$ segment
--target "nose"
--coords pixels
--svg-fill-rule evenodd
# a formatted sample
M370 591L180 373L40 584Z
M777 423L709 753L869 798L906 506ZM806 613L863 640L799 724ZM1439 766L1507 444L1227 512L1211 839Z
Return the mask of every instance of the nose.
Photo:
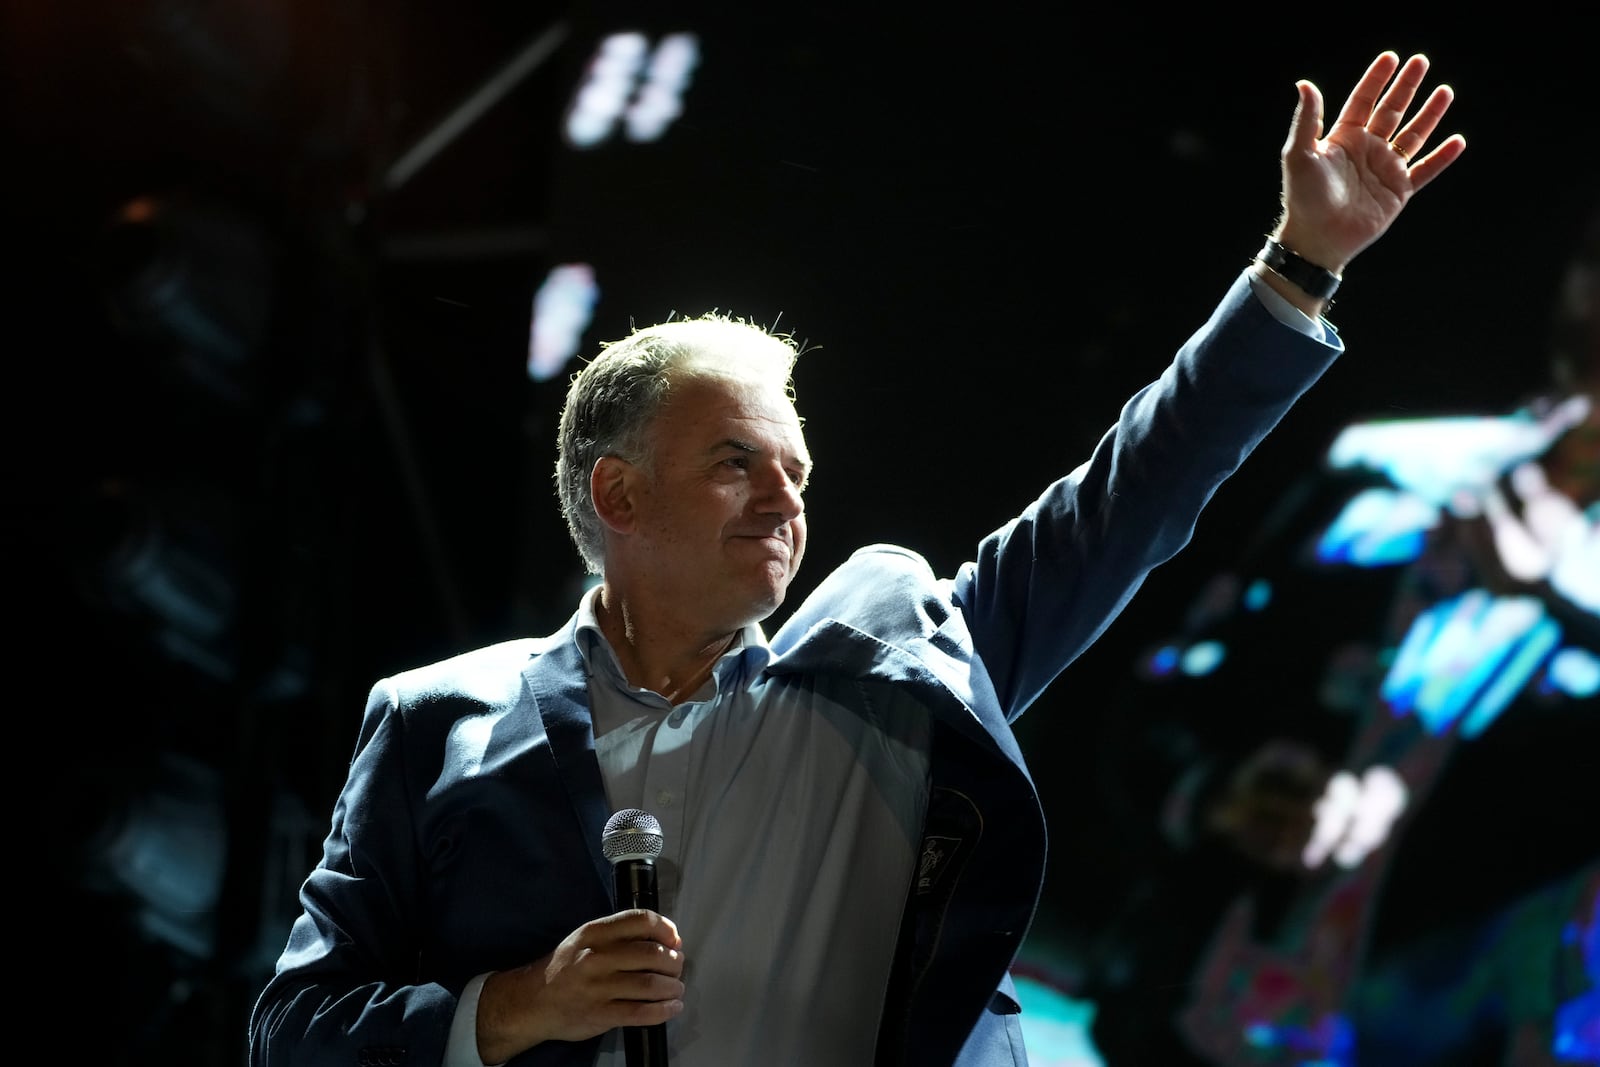
M781 466L771 465L762 467L762 474L757 480L757 509L764 514L774 514L783 522L788 522L804 514L804 503L800 488Z

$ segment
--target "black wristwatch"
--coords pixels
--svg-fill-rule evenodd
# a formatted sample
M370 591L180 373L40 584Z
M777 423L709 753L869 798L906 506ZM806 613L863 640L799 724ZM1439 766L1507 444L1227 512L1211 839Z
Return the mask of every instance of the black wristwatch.
M1314 298L1325 301L1331 298L1341 283L1341 277L1304 259L1274 239L1270 237L1255 258L1267 267Z

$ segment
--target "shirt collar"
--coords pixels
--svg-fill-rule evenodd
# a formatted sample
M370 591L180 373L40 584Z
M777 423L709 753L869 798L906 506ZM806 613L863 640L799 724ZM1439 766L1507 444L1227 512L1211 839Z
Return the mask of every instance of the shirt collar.
M597 582L580 597L576 619L576 636L578 649L590 677L602 677L621 690L629 691L634 688L628 683L614 650L600 628L595 607L601 588ZM764 633L759 624L753 623L743 627L735 634L734 641L719 659L712 673L719 691L723 690L738 677L748 680L756 677L770 662L772 654Z

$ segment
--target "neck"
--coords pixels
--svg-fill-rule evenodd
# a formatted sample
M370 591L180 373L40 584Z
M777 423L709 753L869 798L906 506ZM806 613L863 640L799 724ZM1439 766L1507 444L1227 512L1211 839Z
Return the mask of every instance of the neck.
M716 662L732 645L738 632L696 632L662 619L654 620L604 585L594 604L601 631L610 642L629 684L656 692L675 705L691 697L708 679Z

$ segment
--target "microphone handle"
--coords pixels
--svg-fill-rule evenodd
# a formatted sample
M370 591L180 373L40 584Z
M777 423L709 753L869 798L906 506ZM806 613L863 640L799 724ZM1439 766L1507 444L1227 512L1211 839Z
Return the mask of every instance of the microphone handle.
M655 865L648 860L629 859L618 861L614 866L615 889L618 906L624 908L642 908L659 912L657 875Z
M619 906L629 908L643 908L659 912L656 868L651 861L634 859L620 861L613 866L616 897ZM666 1027L663 1023L645 1027L623 1027L623 1036L626 1067L667 1067L667 1050Z
M666 1067L668 1061L665 1023L644 1027L623 1027L623 1041L627 1067Z

